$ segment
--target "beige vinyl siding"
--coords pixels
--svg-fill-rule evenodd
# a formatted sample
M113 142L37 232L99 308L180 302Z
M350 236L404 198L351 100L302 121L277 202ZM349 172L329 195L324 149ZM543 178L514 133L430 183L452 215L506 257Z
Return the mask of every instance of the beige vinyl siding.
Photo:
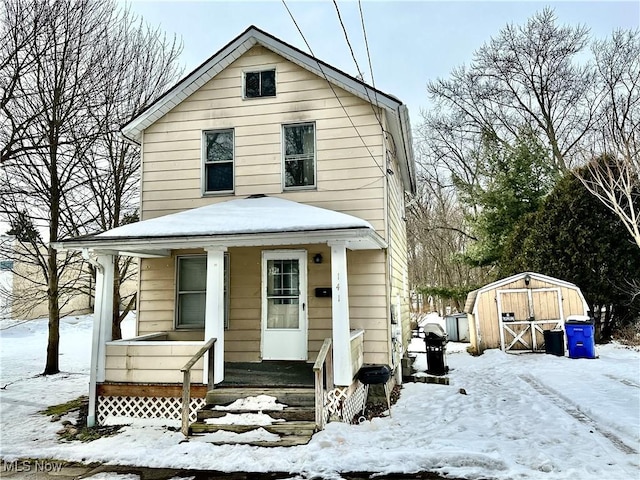
M229 292L230 298L229 329L225 331L225 360L230 362L239 361L260 361L261 331L261 250L257 248L229 248L230 286Z
M399 302L399 310L403 343L407 344L411 337L410 314L410 304L408 278L407 249L407 238L404 205L404 190L397 160L393 158L392 169L396 174L388 176L388 209L390 262L391 268L390 276L391 286L390 297L391 305L395 306Z
M386 252L381 250L362 250L360 251L349 251L347 258L347 267L349 282L349 301L350 323L351 329L365 329L364 340L364 363L390 363L390 357L388 327L388 316L386 280Z
M174 310L175 300L175 257L170 258L148 259L140 259L140 282L138 304L138 335L142 335L173 330L175 314Z
M114 342L106 346L105 382L165 383L181 383L183 379L181 369L201 347L200 343L188 345L176 343L172 345L165 342L155 345L150 342L137 342L133 345L118 345ZM195 383L202 383L203 360L201 359L193 366L191 381Z
M384 144L382 132L370 104L336 87L333 88L359 131L354 129L326 81L261 47L254 47L146 130L144 134L142 194L142 218L147 219L237 197L263 193L347 213L370 221L381 235L385 235L383 165ZM282 124L313 121L316 126L316 158L317 166L316 189L283 192L281 132ZM201 195L201 156L202 130L233 128L235 140L235 195ZM277 97L253 99L242 99L242 71L274 66L276 70Z
M261 262L263 247L229 248L230 274L230 296L229 329L225 331L225 361L260 361L261 333ZM389 363L385 277L386 256L383 250L369 251L348 251L349 298L352 329L361 328L365 330L364 339L365 363ZM141 263L142 277L139 308L139 334L173 330L175 312L175 255L204 254L203 250L175 251L170 259L144 259ZM315 289L319 287L331 288L331 267L330 250L327 245L303 245L295 249L306 249L308 253L307 273L308 277L308 360L314 360L325 338L332 337L332 319L331 298L315 297ZM313 263L313 256L318 253L322 254L323 262L319 264ZM287 247L274 247L271 249L287 249Z

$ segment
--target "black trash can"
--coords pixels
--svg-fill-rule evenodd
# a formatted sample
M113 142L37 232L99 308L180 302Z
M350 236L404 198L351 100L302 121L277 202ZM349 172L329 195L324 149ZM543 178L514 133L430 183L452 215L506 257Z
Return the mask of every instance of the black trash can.
M552 354L558 356L564 356L565 351L564 348L564 334L563 330L544 330L543 334L544 338L545 346L545 354Z
M445 336L439 335L434 332L427 332L424 339L425 343L427 360L427 373L433 375L445 375L449 369L446 364L445 353L447 340Z

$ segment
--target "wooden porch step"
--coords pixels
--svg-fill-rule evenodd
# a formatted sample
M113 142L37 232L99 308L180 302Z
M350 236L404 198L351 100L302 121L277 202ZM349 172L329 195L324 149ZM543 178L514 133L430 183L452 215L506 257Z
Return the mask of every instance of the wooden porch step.
M288 436L282 437L278 440L273 441L263 440L259 440L248 442L235 441L231 440L212 441L207 442L216 445L245 445L261 447L286 447L302 445L306 445L310 441L311 435L290 435Z
M289 421L315 421L315 409L311 407L288 407L282 410L263 410L262 413L268 415L274 419ZM198 411L197 418L200 421L207 419L224 417L227 414L238 414L249 413L245 410L215 410L213 406L210 405Z
M206 399L207 405L227 405L232 403L240 398L253 397L261 395L268 395L277 398L278 402L294 407L315 407L315 392L313 388L295 387L273 388L249 387L220 387L207 392Z
M275 423L271 425L265 425L261 426L257 425L221 424L209 424L202 422L197 422L191 425L191 430L194 434L213 433L221 431L237 433L240 434L249 432L261 428L270 433L285 436L310 436L315 432L316 426L314 422L304 421L290 421L292 422Z

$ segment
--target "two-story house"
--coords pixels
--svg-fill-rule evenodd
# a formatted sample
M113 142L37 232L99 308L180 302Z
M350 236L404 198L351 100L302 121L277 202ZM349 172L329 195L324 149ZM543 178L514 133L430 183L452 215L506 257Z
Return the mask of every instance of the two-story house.
M141 221L92 236L63 242L57 247L80 251L100 265L97 286L89 423L102 422L109 416L179 416L182 402L191 401L191 418L213 388L222 389L226 384L266 386L289 367L296 368L315 376L316 420L320 429L328 417L350 420L362 406L363 386L356 378L362 364L387 364L395 370L409 338L409 296L404 196L415 192L415 177L408 110L400 101L252 26L195 69L122 129L123 135L140 145L142 160L141 191ZM109 324L113 257L117 254L139 257L138 338L111 342ZM182 370L192 357L196 362L186 377ZM206 352L201 360L196 353L204 346ZM255 380L264 371L264 380Z

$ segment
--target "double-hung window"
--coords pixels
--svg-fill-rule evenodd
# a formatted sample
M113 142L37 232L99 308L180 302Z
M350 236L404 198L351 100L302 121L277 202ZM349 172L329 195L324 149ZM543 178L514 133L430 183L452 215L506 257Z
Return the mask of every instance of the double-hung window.
M234 189L234 133L232 129L225 130L212 130L203 132L203 172L204 176L203 183L203 188L205 193L225 192L232 192Z
M177 257L177 293L176 324L177 328L203 329L205 324L206 279L207 267L207 255L194 255L190 256ZM224 326L228 329L229 315L229 256L225 252L224 259Z
M272 97L276 96L276 82L275 69L261 71L247 72L244 73L244 97L249 98Z
M284 189L290 189L315 187L316 183L315 176L315 172L316 168L315 163L315 123L300 123L302 124L283 125L284 177Z

